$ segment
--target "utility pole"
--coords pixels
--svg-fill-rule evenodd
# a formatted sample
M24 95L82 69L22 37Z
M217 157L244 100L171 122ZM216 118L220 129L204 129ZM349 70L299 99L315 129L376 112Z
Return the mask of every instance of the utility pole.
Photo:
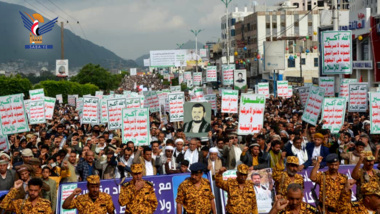
M61 59L64 59L64 22L61 22Z
M303 46L300 46L300 76L302 79L303 74L302 76L302 58ZM303 82L302 80L301 84L304 85L302 84Z
M226 33L227 49L227 65L229 65L230 61L229 57L230 55L229 44L230 46L229 41L229 24L228 11L228 7L229 3L233 0L220 0L225 4L226 10Z
M337 0L332 0L332 11L333 27L333 31L338 31L339 29L338 11L337 9L338 3L337 5ZM340 82L342 78L342 74L340 74L335 76L335 92L339 92L340 86Z
M203 31L202 29L194 30L193 29L189 31L191 32L195 35L195 39L196 53L196 72L198 72L198 53L197 38L198 34Z

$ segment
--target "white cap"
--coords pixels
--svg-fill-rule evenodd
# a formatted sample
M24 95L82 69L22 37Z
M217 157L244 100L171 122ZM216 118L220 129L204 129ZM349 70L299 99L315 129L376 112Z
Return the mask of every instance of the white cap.
M215 147L213 147L209 149L209 153L218 153L219 152L217 148Z
M179 138L175 140L175 144L177 144L177 142L184 142L184 140L180 138Z
M167 146L166 145L165 150L173 150L175 149L171 146Z

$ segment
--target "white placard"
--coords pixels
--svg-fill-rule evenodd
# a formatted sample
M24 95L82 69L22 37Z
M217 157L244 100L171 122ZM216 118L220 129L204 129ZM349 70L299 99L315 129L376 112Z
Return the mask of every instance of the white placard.
M287 97L288 95L289 90L288 87L288 81L277 81L277 93L278 97Z
M54 110L55 106L56 99L54 98L49 97L45 97L44 99L45 103L44 101L45 108L44 106L45 110L45 118L49 120L53 119Z
M172 93L168 94L170 118L170 122L184 121L184 103L185 101L183 92Z
M245 94L241 94L239 114L239 118L238 133L240 135L247 135L257 133L259 133L263 127L264 118L265 102L265 96L257 94L247 94L243 93Z
M30 99L31 101L38 100L43 100L45 95L44 94L44 90L42 89L37 89L33 90L29 90Z
M39 124L46 123L45 114L44 104L44 100L31 100L29 103L29 108L30 114L29 123L32 124Z
M99 115L98 115L100 111L99 108L99 98L95 97L84 97L83 100L83 110L82 123L85 124L91 124L95 125L99 124Z
M311 86L309 94L304 112L302 116L302 120L310 124L315 126L317 123L319 115L321 111L323 99L325 95L325 89L320 87L315 86Z
M344 122L345 117L346 103L346 98L324 98L323 102L322 115L321 117L324 122L322 128L323 129L328 129L330 130L332 134L338 134Z
M368 83L350 83L349 86L349 101L348 112L366 112L368 108Z
M239 91L237 90L228 90L224 89L222 92L222 99L221 112L224 113L238 113L238 109Z
M333 77L320 77L319 80L319 87L320 87L324 88L326 92L325 95L327 97L334 97L335 95L335 78Z
M121 129L122 127L122 109L124 109L125 108L126 100L125 98L112 98L114 99L109 99L107 100L108 116L108 126L109 130Z

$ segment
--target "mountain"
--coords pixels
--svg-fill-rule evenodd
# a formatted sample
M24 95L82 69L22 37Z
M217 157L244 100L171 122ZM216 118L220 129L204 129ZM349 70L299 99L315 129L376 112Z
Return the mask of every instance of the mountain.
M44 45L53 45L53 49L49 49L33 50L25 49L25 45L30 45L29 38L30 32L24 27L20 12L31 15L37 12L25 7L19 5L0 2L0 13L3 17L0 21L0 63L21 62L19 61L32 65L38 62L48 62L50 70L55 68L55 60L61 58L61 32L60 23L56 23L52 31L42 35L42 40ZM116 69L130 67L135 67L138 65L132 60L126 60L121 58L111 51L101 46L95 44L74 34L69 29L64 29L64 58L69 60L69 64L70 68L77 67L81 67L86 64L90 63L99 64L104 67L110 69ZM49 21L51 21L44 17L44 23L39 23L40 27ZM66 27L70 25L65 23Z
M135 61L139 67L143 67L143 61L144 59L148 59L150 57L149 53L147 54L145 54L137 58ZM191 40L187 41L187 42L183 44L182 49L195 49L195 41ZM204 44L198 41L198 50L202 48L203 48ZM178 48L174 48L172 49L176 49Z

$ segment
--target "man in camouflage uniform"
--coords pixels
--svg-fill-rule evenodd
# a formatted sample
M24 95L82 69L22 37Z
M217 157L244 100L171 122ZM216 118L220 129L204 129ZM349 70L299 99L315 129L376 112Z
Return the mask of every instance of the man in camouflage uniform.
M357 198L359 201L362 197L361 190L361 186L365 183L375 183L380 184L380 171L376 169L374 169L375 157L373 156L371 151L364 151L360 154L360 158L355 167L352 173L352 178L356 180L357 187L356 185L357 190L356 192ZM363 162L363 166L361 169L360 167Z
M287 188L286 200L282 195L276 195L276 200L269 214L291 214L295 213L306 214L314 214L319 213L316 208L302 201L303 199L303 193L304 191L301 185L296 183L291 183Z
M247 181L248 170L248 166L244 164L240 164L237 168L237 173L236 171L237 178L235 179L230 178L225 181L222 176L227 169L223 166L215 176L216 186L228 192L228 202L226 208L227 214L233 213L240 214L258 214L258 210L256 201L256 197L252 181Z
M145 214L150 214L154 213L158 205L158 203L152 183L142 179L143 168L143 164L132 164L131 167L132 180L123 184L121 188L119 198L119 202L120 206L126 206L125 213L136 214L144 213Z
M337 204L341 193L347 181L347 176L342 174L338 172L339 166L339 159L337 154L333 153L327 156L326 159L328 170L325 172L317 172L322 161L323 157L319 156L315 166L312 170L310 176L311 181L316 182L320 186L319 195L319 202L322 204L319 209L328 214L333 214L337 213Z
M353 180L349 180L346 184L344 189L340 197L337 208L339 214L372 214L379 213L376 211L380 210L380 188L379 184L375 182L365 183L361 186L361 191L363 198L356 202L351 202L351 195L352 195L351 191L352 187L356 182Z
M114 213L115 208L113 203L112 198L109 194L105 193L99 191L100 187L100 179L98 175L91 175L86 178L87 180L87 186L89 193L82 195L78 195L83 191L79 188L76 188L73 192L64 202L62 206L63 209L71 209L76 208L79 214L97 214ZM78 196L75 198L73 197Z
M214 196L211 190L210 182L206 179L202 177L203 173L206 169L205 165L199 162L195 163L190 166L191 173L191 177L187 179L179 185L176 201L177 203L177 214L182 214L182 208L184 208L184 213L189 214L207 214L211 213L216 214L216 209L214 200Z
M273 180L275 181L275 185L276 193L283 196L284 197L286 197L287 193L287 188L289 184L293 183L297 183L304 187L304 179L301 174L297 174L299 166L299 159L295 156L288 156L287 159L286 167L286 171L283 170L285 169L284 165L283 156L281 159L276 165L273 171Z
M28 183L28 189L29 197L26 199L14 199L18 196L19 188L23 185L23 181L19 180L15 182L13 187L3 200L0 205L0 207L6 211L14 212L17 214L37 214L41 213L48 214L52 214L51 203L47 200L40 197L39 196L42 188L43 182L40 178L31 178Z

